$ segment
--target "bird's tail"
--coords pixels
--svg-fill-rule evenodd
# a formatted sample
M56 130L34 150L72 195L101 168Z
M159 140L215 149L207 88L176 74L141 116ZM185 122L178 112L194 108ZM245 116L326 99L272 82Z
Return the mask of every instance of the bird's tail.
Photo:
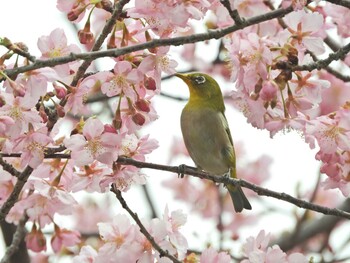
M248 200L241 188L240 186L236 186L229 185L227 188L231 197L234 207L234 208L236 212L240 212L244 209L250 210L252 209L251 205Z
M231 197L234 207L234 208L236 212L240 212L244 209L251 210L252 208L250 203L249 202L242 189L239 185L235 186L231 185L228 185L227 188ZM230 172L230 176L233 178L236 178L236 169L232 169Z

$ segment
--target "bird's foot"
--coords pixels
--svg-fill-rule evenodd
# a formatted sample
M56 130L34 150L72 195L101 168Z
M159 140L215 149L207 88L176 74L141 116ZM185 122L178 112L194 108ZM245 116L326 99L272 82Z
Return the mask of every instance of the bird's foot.
M185 164L182 164L178 166L178 177L180 178L184 178L185 174L186 166Z
M180 178L184 178L186 171L187 170L198 170L198 168L185 165L186 164L182 164L178 166L178 177Z

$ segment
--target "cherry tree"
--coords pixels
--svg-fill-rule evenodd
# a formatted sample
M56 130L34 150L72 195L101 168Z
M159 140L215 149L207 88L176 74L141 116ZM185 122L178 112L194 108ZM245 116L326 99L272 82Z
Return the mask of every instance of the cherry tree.
M307 1L243 0L196 0L190 1L130 0L57 0L57 12L64 14L65 20L49 32L33 31L32 36L37 38L36 50L28 49L26 42L16 42L0 34L0 167L0 215L2 232L6 246L1 262L168 262L207 263L226 262L347 262L350 257L348 239L350 204L348 197L350 193L350 42L350 2L346 0ZM148 161L151 155L160 151L159 134L154 125L160 119L171 118L172 107L157 107L158 100L164 98L181 104L187 98L177 87L177 95L165 92L164 87L174 84L174 72L205 72L218 80L224 92L228 110L234 109L244 117L250 128L268 132L271 138L297 132L300 140L316 153L314 157L319 163L318 174L303 174L303 181L315 181L315 185L307 184L307 189L297 186L288 193L264 186L267 181L282 176L291 167L304 167L292 159L287 160L290 166L273 174L270 168L273 160L266 145L264 154L254 159L246 158L247 153L255 150L245 147L245 140L235 141L239 179L211 175L181 163L190 159L180 136L174 136L168 127L162 127L162 134L173 140L173 144L160 154L168 156L167 162ZM226 191L222 190L224 184L241 185L253 206L252 211L235 212ZM279 224L281 216L288 217L294 224L274 233L265 223ZM159 206L163 192L171 193L174 198L165 201L166 206ZM208 225L210 236L199 235ZM75 38L69 39L66 34L73 31ZM203 46L209 46L210 53L203 52ZM232 134L238 127L231 123ZM287 185L291 178L286 177L282 179ZM158 188L152 185L155 180L160 182ZM167 120L179 125L179 119ZM294 209L285 210L287 203Z

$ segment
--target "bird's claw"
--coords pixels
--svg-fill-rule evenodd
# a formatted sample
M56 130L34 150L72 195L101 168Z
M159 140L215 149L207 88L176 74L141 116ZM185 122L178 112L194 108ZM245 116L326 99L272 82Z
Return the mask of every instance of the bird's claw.
M186 166L185 164L182 164L178 166L178 177L180 178L184 178L185 174Z

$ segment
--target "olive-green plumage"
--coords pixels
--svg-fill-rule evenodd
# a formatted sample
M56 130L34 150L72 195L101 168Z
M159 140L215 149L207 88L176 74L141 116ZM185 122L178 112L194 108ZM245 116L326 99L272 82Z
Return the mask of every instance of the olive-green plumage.
M236 162L233 142L226 118L224 114L225 108L222 94L219 86L213 78L206 74L201 73L179 74L175 75L181 79L188 85L190 93L190 97L188 102L182 112L181 119L181 127L184 140L187 149L192 159L199 168L211 174L218 175L223 175L229 172L232 178L236 178ZM251 205L244 194L241 187L229 185L227 187L233 202L234 206L236 212L240 212L244 209L251 209Z

